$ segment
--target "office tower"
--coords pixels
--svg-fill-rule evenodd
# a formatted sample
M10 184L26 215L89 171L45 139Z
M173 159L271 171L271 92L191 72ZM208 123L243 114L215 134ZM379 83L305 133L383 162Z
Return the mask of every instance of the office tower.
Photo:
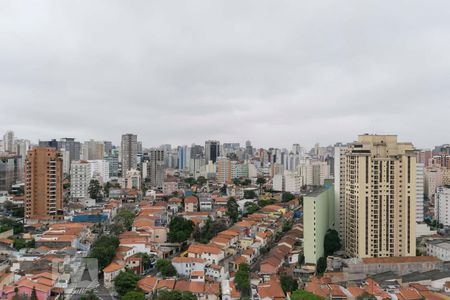
M232 183L232 167L231 160L225 157L219 157L218 159L217 157L216 168L216 174L217 182L223 184L225 183L228 184Z
M60 152L63 162L63 174L70 174L71 161L70 160L70 152L65 150L64 148L63 148L58 151Z
M16 152L17 155L21 156L22 168L23 169L27 153L30 148L30 141L25 139L19 139L15 141Z
M187 168L189 166L188 157L190 157L190 154L187 146L179 146L178 149L178 168L179 170L183 170Z
M424 220L424 164L422 163L416 163L416 222L423 222Z
M23 181L23 168L22 157L14 153L0 153L0 191L6 191L11 192L12 186Z
M214 164L217 160L217 159L220 155L220 142L218 141L212 141L210 140L205 142L205 158L207 165L209 161L212 161Z
M91 164L87 161L83 160L81 161L74 161L71 163L70 176L71 183L70 190L71 198L76 199L85 198L89 198L89 192L88 190L90 182L92 178L91 171Z
M124 177L127 171L133 169L137 169L137 157L138 149L137 134L126 134L122 135L121 146L121 156L122 170L122 174Z
M164 179L165 171L164 150L158 149L150 149L149 154L149 161L147 167L147 177L149 180L150 186L156 188L162 188Z
M55 139L51 139L53 140L45 141L39 141L39 147L49 147L59 150L58 147L58 141Z
M105 146L103 141L95 141L91 139L92 140L86 141L84 142L83 149L83 159L86 160L104 160Z
M38 220L59 219L63 218L62 203L62 178L62 160L59 152L53 148L43 147L36 147L28 152L25 167L25 218L28 219Z
M69 152L70 161L76 160L80 160L81 148L81 143L77 141L75 141L75 138L62 138L57 143L57 150L64 149Z
M14 153L16 152L15 145L15 139L14 132L12 131L7 131L3 136L3 151L6 152Z
M113 146L111 141L105 141L103 142L104 144L104 155L106 156L110 156L112 152L112 151L114 148L114 146Z
M308 194L304 196L304 249L305 263L310 264L316 264L319 258L324 256L324 239L328 229L333 228L335 215L334 198L334 193L332 185L331 187L320 187Z
M436 205L437 210L436 214L438 222L444 225L445 226L450 226L450 188L446 187L439 187L437 188L436 199Z
M246 140L245 146L246 144L245 151L246 158L249 158L253 156L253 148L251 143L252 142L248 140L247 142Z
M339 172L335 169L336 176L341 176L335 186L339 200L336 207L343 211L337 214L340 218L339 231L347 255L351 257L415 256L416 246L415 228L416 220L416 155L412 143L398 143L396 135L366 135L359 135L358 141L339 149L336 153L341 155L335 156L336 164L339 168Z
M118 149L112 149L110 154L109 155L105 157L105 159L109 164L109 177L118 177L119 173L119 153Z

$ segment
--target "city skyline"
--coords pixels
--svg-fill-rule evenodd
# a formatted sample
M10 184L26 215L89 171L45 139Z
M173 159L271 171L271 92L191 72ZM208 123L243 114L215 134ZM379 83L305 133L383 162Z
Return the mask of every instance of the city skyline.
M16 1L6 1L0 13L2 23L0 57L1 78L0 93L0 127L13 129L17 134L34 140L74 135L78 140L103 139L119 143L121 134L128 132L138 134L147 145L199 143L209 139L229 141L250 139L256 145L266 147L297 142L310 146L317 142L323 145L353 141L353 137L366 132L382 134L393 133L421 148L441 143L440 138L447 131L437 121L445 119L450 105L447 85L448 65L449 3L439 1L440 5L431 6L419 1L371 4L353 1L344 6L333 1L283 3L260 2L256 5L226 2L171 5L164 2L105 2L73 3L64 1L27 3Z

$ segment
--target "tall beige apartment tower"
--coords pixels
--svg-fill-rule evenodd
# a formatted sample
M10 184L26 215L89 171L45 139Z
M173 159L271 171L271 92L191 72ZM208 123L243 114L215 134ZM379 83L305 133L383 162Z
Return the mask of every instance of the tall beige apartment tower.
M358 141L344 146L337 146L335 150L335 186L336 206L336 228L339 232L347 255L360 258L373 257L402 256L415 256L416 250L415 223L416 219L416 155L412 143L398 143L396 135L370 135L366 134L358 136Z
M128 133L123 135L122 134L121 145L121 153L122 173L123 178L128 170L137 169L137 160L138 146L137 135Z
M45 147L37 147L27 152L25 167L25 218L29 220L44 220L59 219L63 218L62 210L63 190L62 186L63 176L63 163L61 155L58 151L53 148Z

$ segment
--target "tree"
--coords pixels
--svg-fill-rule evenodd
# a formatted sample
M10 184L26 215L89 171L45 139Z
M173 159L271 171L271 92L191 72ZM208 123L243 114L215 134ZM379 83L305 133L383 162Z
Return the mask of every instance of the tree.
M207 183L207 179L203 176L199 176L197 179L197 181L198 185L202 186L206 184Z
M25 248L35 248L35 240L33 239L28 241L22 238L17 238L13 240L13 247L18 250Z
M175 243L179 243L187 241L190 237L192 233L194 230L195 225L194 224L191 220L184 219L183 217L177 216L170 221L169 228L168 238L169 242Z
M119 294L119 295L123 296L129 292L135 290L137 286L137 283L139 279L139 277L132 272L130 271L120 272L114 280L114 283L115 289Z
M248 190L244 191L244 199L256 199L257 197L257 195L255 191L253 190Z
M99 269L102 270L112 261L115 256L117 247L119 246L119 241L117 237L113 236L109 236L103 235L98 238L94 243L91 248L90 257L98 260Z
M327 266L327 262L326 257L320 257L317 262L316 269L317 274L323 274L326 270Z
M376 300L377 298L373 295L367 292L363 292L362 294L355 298L358 300Z
M196 230L194 230L194 232L193 236L196 241L199 242L206 244L207 243L220 232L225 230L229 228L227 226L222 220L218 220L212 221L210 217L208 215L208 218L205 223L201 230L199 228L197 233L196 231L198 227L196 225Z
M93 290L88 291L85 295L84 295L79 298L79 300L100 300L100 298L96 296Z
M251 184L251 180L247 178L245 179L241 182L241 185L246 186L250 185Z
M283 192L282 195L282 202L288 202L294 199L295 199L295 197L292 193L288 192Z
M298 259L298 263L300 267L302 264L304 264L305 260L305 258L304 254L300 253Z
M304 290L295 290L291 295L291 300L323 300L325 299L312 293L308 292Z
M235 223L239 217L239 207L236 201L233 197L230 197L227 203L227 215L229 216L233 223Z
M237 289L241 292L242 296L249 296L250 294L250 274L249 276L250 269L249 265L245 263L243 263L239 265L239 270L236 272L234 281Z
M156 263L156 268L158 272L162 272L160 273L165 277L169 277L176 276L177 274L176 270L172 264L170 260L163 259L159 259Z
M34 285L30 296L30 300L38 300L37 294L35 286Z
M227 186L225 183L220 189L221 194L223 195L227 195Z
M252 214L259 210L261 208L258 205L252 202L246 202L244 206L246 210L246 211L248 214Z
M184 180L186 184L187 183L190 187L191 186L197 183L195 179L196 178L190 177L188 178L187 178Z
M120 210L114 219L114 223L122 226L125 232L131 230L132 225L135 218L135 214L131 211L126 209L121 209L123 210Z
M286 221L283 221L282 231L285 232L289 231L292 227L292 226L289 222L285 220Z
M111 187L111 183L108 181L104 186L104 193L105 197L109 197L109 192Z
M89 196L92 199L99 200L100 202L101 198L101 188L100 184L98 180L92 179L89 184L88 188Z
M259 186L260 194L262 193L262 187L265 183L266 185L266 179L263 177L258 177L256 181L256 182Z
M160 292L159 295L155 300L197 300L197 297L190 292L183 292L176 290L170 291L166 291L164 290Z
M145 294L143 292L139 291L131 291L127 293L120 299L123 300L144 300L145 298Z
M324 248L325 256L327 256L331 255L337 251L341 249L341 242L337 231L335 230L329 229L326 234L324 240Z
M262 207L276 203L276 200L272 198L271 199L267 199L259 200L258 203L259 206Z
M298 288L298 284L297 282L292 276L284 274L281 274L280 279L280 281L282 288L285 293L294 291L295 290Z

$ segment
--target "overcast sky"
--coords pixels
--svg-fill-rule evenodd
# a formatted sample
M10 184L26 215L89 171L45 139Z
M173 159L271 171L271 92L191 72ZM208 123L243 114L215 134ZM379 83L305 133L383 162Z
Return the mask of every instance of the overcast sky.
M144 146L154 146L165 143L179 144L202 143L207 139L217 139L226 142L251 140L255 146L286 147L295 142L310 147L316 142L325 145L353 141L359 133L395 133L403 141L411 141L419 148L450 142L450 1L298 1L234 1L230 0L218 1L115 1L109 0L61 1L34 1L2 0L0 6L0 134L7 129L16 131L16 136L33 140L71 136L83 141L89 138L119 142L121 134L128 132L137 133Z

